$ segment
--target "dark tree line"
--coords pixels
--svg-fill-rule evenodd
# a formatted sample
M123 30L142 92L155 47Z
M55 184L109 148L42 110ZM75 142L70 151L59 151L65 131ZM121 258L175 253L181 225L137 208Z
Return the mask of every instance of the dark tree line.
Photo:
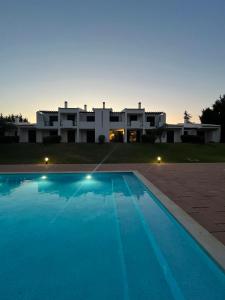
M17 115L12 114L7 116L3 116L2 112L1 114L0 112L0 135L4 135L6 131L11 129L15 127L15 122L16 118L18 118L20 122L28 122L28 119L22 116L21 114Z
M17 118L18 118L20 122L28 122L28 119L22 116L22 114L17 115L11 114L7 116L3 116L2 112L0 115L0 121L1 125L3 123L14 123L16 119Z
M202 115L199 117L201 121L201 123L206 124L214 124L221 125L221 142L225 142L225 93L224 95L219 97L219 99L215 101L215 102L212 106L202 110Z

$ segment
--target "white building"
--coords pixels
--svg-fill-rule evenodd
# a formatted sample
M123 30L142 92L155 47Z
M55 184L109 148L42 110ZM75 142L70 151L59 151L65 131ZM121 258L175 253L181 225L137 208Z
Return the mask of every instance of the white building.
M104 101L101 108L94 108L90 111L87 110L86 104L83 109L79 108L70 108L65 101L64 106L55 111L49 111L41 110L36 113L36 124L22 123L17 123L19 142L24 143L33 142L42 143L46 137L53 136L60 136L61 143L94 143L98 142L100 134L105 136L105 142L141 142L142 135L149 135L154 132L161 131L157 136L156 142L180 143L182 134L189 134L193 135L204 134L205 142L219 142L220 138L220 126L216 125L196 124L191 123L187 124L178 124L170 125L166 124L166 114L163 112L146 112L139 101L137 108L126 108L119 112L114 112L111 108L107 108Z

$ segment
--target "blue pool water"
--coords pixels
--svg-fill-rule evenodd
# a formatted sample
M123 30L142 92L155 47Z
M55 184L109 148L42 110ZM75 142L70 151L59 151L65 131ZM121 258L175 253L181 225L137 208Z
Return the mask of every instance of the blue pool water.
M158 299L225 300L225 274L159 202L155 197L133 173L94 173L90 179L86 174L79 174L40 174L0 175L0 299L5 300L27 299L32 300L65 300L69 299L80 300L107 300Z

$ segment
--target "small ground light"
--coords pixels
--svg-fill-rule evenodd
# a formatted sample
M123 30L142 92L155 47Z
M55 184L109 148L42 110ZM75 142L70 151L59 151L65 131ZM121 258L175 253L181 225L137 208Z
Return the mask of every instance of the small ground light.
M91 175L87 175L86 178L87 179L91 179L93 177Z
M45 164L48 164L49 159L50 158L46 157L45 157L44 161L45 159Z
M160 163L162 159L159 155L157 158L157 162Z

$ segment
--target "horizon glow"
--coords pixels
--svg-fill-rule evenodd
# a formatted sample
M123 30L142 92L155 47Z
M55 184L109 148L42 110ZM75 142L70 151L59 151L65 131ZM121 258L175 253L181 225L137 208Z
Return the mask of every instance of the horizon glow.
M125 108L136 108L140 100L147 111L162 111L166 113L168 123L183 122L183 113L186 109L193 117L192 121L197 121L202 109L213 104L220 94L225 94L225 41L224 37L225 19L225 0L205 0L193 1L165 0L155 1L151 0L135 1L104 0L70 1L51 0L31 1L25 0L17 1L0 1L0 35L1 39L0 54L0 114L20 113L31 122L35 122L37 110L57 110L67 99L69 107L81 107L86 103L89 111L94 107L101 107L103 101L116 112Z

